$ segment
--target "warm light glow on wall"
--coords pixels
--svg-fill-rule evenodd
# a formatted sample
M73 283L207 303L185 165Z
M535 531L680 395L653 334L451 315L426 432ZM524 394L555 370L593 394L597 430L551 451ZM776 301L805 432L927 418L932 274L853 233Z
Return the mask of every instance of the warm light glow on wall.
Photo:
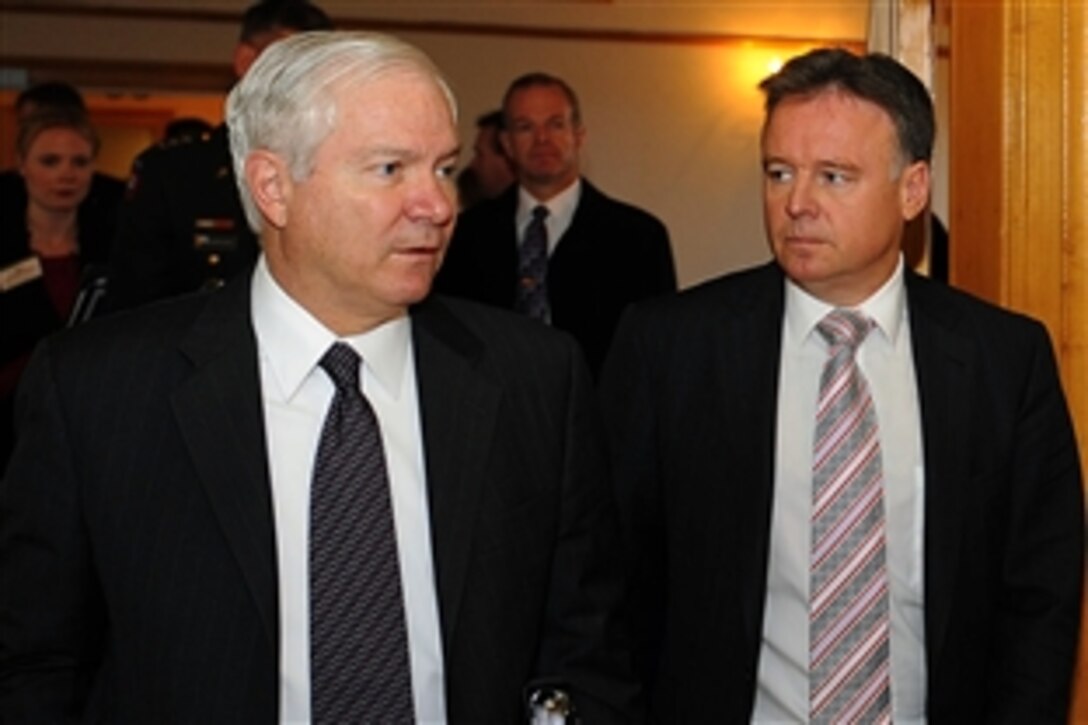
M747 110L739 112L757 122L762 117L763 99L758 87L762 80L781 69L790 58L804 53L817 46L811 42L800 42L762 41L755 39L736 45L720 59L728 68L721 91L730 101L736 113L739 106Z
M811 50L815 46L810 43L785 44L780 42L768 43L762 43L758 41L750 41L744 45L741 55L741 66L735 70L743 78L744 83L754 88L767 76L779 71L785 63L791 58Z

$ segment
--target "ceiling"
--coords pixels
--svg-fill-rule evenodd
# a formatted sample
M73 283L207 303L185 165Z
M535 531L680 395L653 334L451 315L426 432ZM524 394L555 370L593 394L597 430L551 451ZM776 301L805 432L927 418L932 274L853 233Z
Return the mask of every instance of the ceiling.
M680 0L387 0L383 2L347 0L324 0L319 3L335 20L419 23L480 24L522 27L660 33L716 34L810 39L859 40L864 39L870 2L866 0L702 0L693 3ZM6 0L5 8L85 12L104 11L207 13L236 18L250 1L240 0Z
M865 0L702 0L698 2L655 0L402 0L379 2L352 0L322 0L320 4L340 27L408 34L431 34L445 37L498 38L628 43L717 44L751 40L819 42L852 45L865 42L870 3ZM237 38L238 19L251 0L5 0L0 9L0 85L15 87L58 76L87 87L131 89L151 88L182 92L223 90L234 81L228 59Z

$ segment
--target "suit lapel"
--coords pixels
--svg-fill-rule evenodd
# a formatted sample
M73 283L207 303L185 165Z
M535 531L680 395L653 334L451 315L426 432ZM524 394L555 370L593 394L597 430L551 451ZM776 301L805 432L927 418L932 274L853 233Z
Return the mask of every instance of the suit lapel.
M278 605L274 531L255 338L249 314L249 276L212 296L180 347L195 367L190 376L173 394L172 401L177 423L229 546L252 593L259 615L272 642L278 642Z
M959 561L961 521L970 505L962 485L970 477L970 408L967 393L972 379L973 355L969 340L955 331L955 306L939 302L932 284L908 272L907 285L913 355L919 395L925 471L924 542L926 647L930 664L937 660L946 632Z
M510 309L514 309L519 281L519 252L520 242L516 219L518 200L519 184L512 184L496 202L499 212L493 219L493 232L486 235L484 240L488 254L488 258L475 260L477 264L484 265L496 279L503 280L505 306Z
M581 247L586 243L584 239L593 236L593 230L599 218L599 208L604 195L582 177L581 182L582 186L579 199L570 223L563 235L556 242L549 263L549 269L554 265L567 265L577 269L577 253L587 251ZM567 258L576 255L571 259Z
M456 626L460 600L465 584L477 508L484 482L485 466L494 433L500 396L499 389L476 370L476 363L483 352L482 343L460 324L440 301L431 299L412 310L413 331L429 500L431 533L444 640L448 643Z
M742 549L746 558L740 564L742 582L725 585L739 587L742 592L742 613L749 645L757 651L761 633L766 590L775 469L778 381L780 366L782 318L784 309L784 280L776 265L770 264L748 298L734 305L735 312L723 321L730 333L723 338L724 348L720 352L728 362L724 369L730 371L721 381L727 390L724 405L730 424L743 426L750 433L733 437L742 443L729 453L735 467L729 473L734 485L744 487L750 492L740 524L744 528L737 540L749 543Z

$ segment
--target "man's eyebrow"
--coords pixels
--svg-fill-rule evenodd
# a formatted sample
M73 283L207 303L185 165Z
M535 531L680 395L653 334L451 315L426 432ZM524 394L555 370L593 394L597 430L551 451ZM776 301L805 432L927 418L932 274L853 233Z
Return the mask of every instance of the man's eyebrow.
M851 170L856 171L861 169L861 167L858 163L844 159L824 159L817 162L817 168L831 168L845 170Z
M425 153L418 150L402 146L386 145L371 147L361 151L354 156L363 162L374 159L393 158L413 161L427 157ZM447 159L459 157L463 148L459 144L437 155L437 159Z
M418 154L405 147L395 146L380 146L370 147L360 151L357 155L359 158L366 159L378 157L389 157L406 158Z

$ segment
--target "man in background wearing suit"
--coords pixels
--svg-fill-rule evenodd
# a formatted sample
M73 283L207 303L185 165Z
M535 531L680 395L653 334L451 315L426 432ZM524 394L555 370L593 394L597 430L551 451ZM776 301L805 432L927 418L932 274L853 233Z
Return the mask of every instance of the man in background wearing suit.
M478 204L463 213L435 287L441 291L530 314L572 334L582 346L594 374L598 373L622 310L631 302L676 291L675 270L667 232L662 222L643 210L607 197L580 175L579 156L586 132L576 94L564 80L542 73L531 73L514 80L504 95L502 143L514 166L518 182L495 200ZM538 240L541 246L534 266L530 240ZM534 217L542 215L542 233L534 236Z
M469 165L460 172L458 180L461 208L466 209L484 200L497 198L516 181L513 166L502 145L500 134L502 127L502 110L494 110L479 116L476 121L477 130L472 149L473 153Z
M663 722L1065 722L1077 643L1083 563L1083 505L1077 448L1051 347L1043 325L925 279L904 268L900 247L905 223L923 211L928 201L934 120L928 91L909 71L887 56L822 49L794 59L760 85L767 97L762 140L764 219L775 262L720 278L668 300L636 306L621 324L601 382L622 521L626 525L643 641L640 665L651 690L652 712Z
M121 309L196 290L214 288L249 269L259 253L257 238L245 221L232 169L227 126L223 123L188 142L162 142L141 153L134 162L125 199L120 208L119 227L112 255L113 269L108 306ZM306 0L261 0L248 7L242 18L240 35L233 54L232 65L236 78L241 78L266 46L279 39L299 31L332 29L332 23L323 10Z
M621 591L618 541L588 372L574 341L508 312L427 295L456 218L456 109L447 83L422 52L388 36L331 32L301 33L271 45L227 99L232 152L248 221L260 230L263 251L254 271L217 290L103 318L40 346L19 399L20 436L0 494L0 710L17 722L77 719L128 722L516 722L527 717L526 699L565 703L589 723L637 720L637 688L613 616Z

